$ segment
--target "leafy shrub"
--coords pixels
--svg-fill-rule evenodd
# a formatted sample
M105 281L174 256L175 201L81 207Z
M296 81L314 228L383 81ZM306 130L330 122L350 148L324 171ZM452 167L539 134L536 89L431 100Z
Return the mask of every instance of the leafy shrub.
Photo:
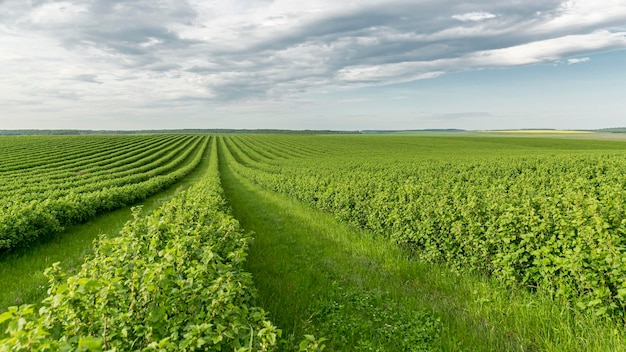
M281 332L267 320L265 312L254 305L254 290L251 276L242 269L250 239L228 213L221 192L215 154L213 152L211 171L203 180L164 205L149 216L141 217L135 208L134 220L126 224L119 237L103 237L97 243L95 253L87 259L76 275L67 278L56 264L46 272L50 285L47 297L37 313L32 306L12 307L0 316L0 324L7 326L8 337L0 341L0 351L204 351L209 350L262 351L273 350Z

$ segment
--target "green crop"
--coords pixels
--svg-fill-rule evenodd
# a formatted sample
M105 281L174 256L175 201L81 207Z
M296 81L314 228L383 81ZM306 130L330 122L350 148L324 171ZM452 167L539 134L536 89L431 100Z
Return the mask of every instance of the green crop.
M339 219L391 238L425 261L443 262L455 270L485 273L511 285L520 285L532 290L541 290L570 301L572 308L624 318L626 309L626 176L626 146L623 142L505 138L359 137L285 136L232 136L224 140L237 162L237 172L268 189L287 194L332 213Z
M103 237L97 242L95 254L87 259L76 276L65 277L57 264L45 272L50 282L49 295L42 303L42 308L36 313L32 306L12 307L0 316L0 323L7 327L8 338L0 340L0 351L103 351L171 351L175 350L196 351L214 350L261 351L274 349L281 332L265 318L265 312L253 304L255 293L250 275L242 270L250 237L240 230L237 221L228 215L220 184L215 149L213 147L211 172L199 182L148 216L142 218L135 211L135 219L126 225L119 236L113 238ZM311 350L318 341L303 341L303 348Z
M68 137L63 144L57 143L60 139L55 137L11 138L1 140L13 152L0 154L0 165L6 165L0 172L0 253L29 243L37 239L62 230L64 226L85 221L100 213L112 210L142 200L172 184L192 171L197 166L208 143L208 137L192 136L130 136L111 138L91 137ZM55 148L47 154L43 150L29 155L28 148L44 148L50 143Z

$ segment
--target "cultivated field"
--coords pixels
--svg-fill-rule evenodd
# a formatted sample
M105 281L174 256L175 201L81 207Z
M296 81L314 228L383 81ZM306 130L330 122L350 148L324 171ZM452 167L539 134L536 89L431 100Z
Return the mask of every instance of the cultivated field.
M169 136L97 137L9 137L0 139L0 196L2 200L0 211L0 252L10 249L62 230L63 226L88 220L99 213L106 212L134 202L140 201L182 178L197 166L207 143L207 137L191 136Z
M62 226L83 222L121 206L138 203L206 163L205 176L150 215L133 218L117 236L102 237L82 267L70 275L56 265L48 271L49 297L34 306L0 307L0 323L7 331L0 350L81 348L89 350L316 350L443 351L622 350L626 348L626 174L626 141L596 140L588 133L581 139L536 136L525 138L512 133L504 136L354 135L272 135L76 137L13 137L0 139L0 250L29 247L36 238L62 232Z

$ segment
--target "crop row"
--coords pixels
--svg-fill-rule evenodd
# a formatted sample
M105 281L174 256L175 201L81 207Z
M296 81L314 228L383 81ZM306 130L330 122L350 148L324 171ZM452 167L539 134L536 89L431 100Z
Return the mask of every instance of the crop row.
M295 158L280 160L269 155L281 155L284 151L267 149L268 144L259 137L228 137L224 141L238 162L237 171L264 187L287 194L334 214L340 219L389 237L412 250L422 259L433 262L444 262L456 270L486 273L508 283L547 291L557 297L564 297L579 309L623 317L626 310L626 187L624 144L615 144L605 150L594 150L579 140L581 151L569 152L555 148L567 142L509 140L512 145L506 146L504 140L493 142L511 150L493 150L478 144L484 141L442 139L439 150L428 140L397 139L369 144L372 140L349 137L322 140L318 145L331 151L324 157ZM426 150L440 152L444 157L428 154L411 156L411 149L413 154ZM284 145L293 152L301 142ZM529 149L514 149L528 143ZM307 136L310 147L315 140Z
M201 144L201 137L196 137L162 149L152 149L140 161L131 161L135 158L129 157L129 163L121 166L110 168L95 172L87 171L78 175L61 179L46 180L44 175L44 181L29 183L30 178L26 177L19 178L20 182L27 182L24 186L20 187L16 184L14 190L1 193L5 197L16 197L21 201L33 199L54 199L70 192L83 193L107 187L139 182L149 177L161 174L171 168L184 159Z
M108 179L105 174L99 179L81 187L71 188L71 183L61 190L41 193L37 199L28 195L3 198L0 210L0 251L4 251L59 231L67 225L84 221L99 213L109 211L142 200L172 184L194 170L201 160L209 141L208 137L198 138L186 148L172 150L163 160L165 164L155 163L153 168L121 177Z
M41 170L53 170L60 167L65 167L78 161L85 161L90 162L98 158L102 159L118 151L125 151L129 148L152 143L173 137L155 136L84 136L80 137L10 137L0 139L0 145L6 148L0 156L0 164L2 168L0 175L31 173Z
M61 162L52 164L48 164L45 159L40 161L40 165L32 168L14 171L10 174L0 174L0 177L7 178L14 176L19 179L23 177L35 181L42 180L46 181L66 178L79 177L86 172L98 170L105 170L119 165L123 165L134 159L139 161L147 153L162 149L176 143L180 143L181 138L165 138L146 141L137 141L137 143L122 146L81 157L75 158Z
M274 350L280 333L266 317L265 313L253 303L255 294L251 276L242 269L250 239L239 227L238 222L228 214L219 179L216 144L213 139L209 171L199 182L163 205L149 216L140 217L136 211L134 220L128 223L117 237L103 237L95 244L95 254L86 260L77 275L65 277L57 262L46 274L50 282L49 294L37 313L32 306L12 307L0 316L0 324L7 328L8 337L0 340L0 351L78 350L83 351L258 351Z
M8 173L1 173L0 178L6 183L17 183L15 187L20 187L19 181L23 184L59 182L58 180L70 180L84 178L86 173L92 176L94 172L105 171L137 161L139 161L157 150L162 150L181 143L184 138L176 137L174 138L165 138L150 140L148 144L146 141L139 141L135 144L131 144L120 147L116 147L112 150L104 150L99 152L76 158L69 159L62 162L49 164L45 158L39 161L39 165L35 167L15 171ZM81 145L74 145L73 148L81 148ZM5 184L2 189L6 189L9 185ZM73 154L69 150L67 154Z
M0 145L3 149L0 153L0 165L3 166L1 173L5 173L39 166L40 161L45 160L49 163L65 160L68 153L79 155L87 155L103 149L123 141L119 139L106 141L100 138L88 139L76 137L65 139L54 137L9 137L0 139Z
M161 154L164 149L170 149L177 145L179 148L183 141L171 141L166 144L156 143L152 143L146 146L141 146L140 151L134 148L126 153L119 155L112 155L109 151L110 164L102 166L98 156L92 159L78 160L70 164L55 168L42 168L31 173L24 170L23 172L1 178L3 181L0 191L4 197L11 194L39 193L51 189L56 189L63 188L64 184L73 187L72 183L81 182L89 182L104 174L111 175L117 172L130 169L139 165L147 164L151 160L141 160L156 154ZM135 153L143 156L135 162Z

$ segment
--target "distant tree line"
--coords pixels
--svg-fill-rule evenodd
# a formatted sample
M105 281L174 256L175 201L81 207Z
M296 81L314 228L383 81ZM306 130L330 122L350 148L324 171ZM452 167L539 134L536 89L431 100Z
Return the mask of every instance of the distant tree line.
M322 130L291 130L269 129L181 129L159 130L60 130L49 130L27 129L21 130L0 130L0 136L56 136L79 135L119 135L142 134L224 134L237 133L260 134L358 134L358 131L344 131Z
M617 127L615 128L607 128L595 130L592 131L596 132L600 132L613 133L626 133L626 127Z
M359 131L364 134L386 133L401 133L422 132L466 132L466 130L460 129L414 129L410 130L365 130Z

